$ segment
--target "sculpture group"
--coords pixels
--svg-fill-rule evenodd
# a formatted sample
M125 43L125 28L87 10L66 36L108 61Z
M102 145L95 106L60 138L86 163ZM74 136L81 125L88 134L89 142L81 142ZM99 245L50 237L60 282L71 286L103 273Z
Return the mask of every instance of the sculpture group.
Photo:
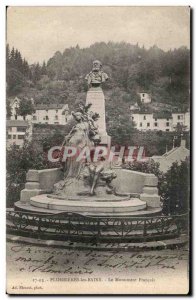
M32 211L37 210L49 213L53 213L61 211L88 215L105 216L129 216L134 213L140 215L159 213L161 210L157 187L158 181L155 175L142 173L124 169L120 167L113 167L108 156L101 155L96 159L92 159L96 152L97 146L109 149L111 140L107 133L105 117L105 100L101 85L108 79L108 75L102 71L102 65L98 60L94 61L92 70L86 77L89 86L85 104L81 102L72 114L75 124L62 142L60 149L62 150L61 156L62 167L57 169L35 170L30 170L27 174L27 182L24 190L21 191L21 200L15 203L15 208ZM84 156L83 159L77 159L77 156L73 156L69 155L65 161L62 153L65 148L73 148L77 149L76 154L81 155L87 147L89 150L88 156Z

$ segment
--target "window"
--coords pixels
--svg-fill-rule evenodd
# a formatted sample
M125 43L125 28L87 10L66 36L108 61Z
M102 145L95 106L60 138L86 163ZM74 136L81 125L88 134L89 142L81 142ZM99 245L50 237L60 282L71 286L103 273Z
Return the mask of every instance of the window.
M134 120L134 117L132 115L132 120Z
M165 130L168 132L171 130L167 129Z
M143 120L146 120L146 116L145 117L144 115Z
M8 139L11 139L11 135L8 135Z
M26 127L20 127L22 126L18 127L17 128L17 132L26 132Z
M166 126L168 127L169 126L169 122L166 122Z
M58 116L56 114L55 119L56 120L58 120Z
M15 115L15 120L17 120L17 115Z
M155 121L154 126L157 127L158 125L157 121L156 123Z
M36 120L37 119L36 116L33 116L33 120Z
M147 127L150 127L150 123L147 123Z
M9 127L9 131L12 131L12 127Z
M183 119L183 115L178 115L178 120L182 120Z
M16 135L13 135L13 139L16 139Z
M46 115L45 120L49 120L49 117L47 116Z
M143 92L143 97L145 97L145 94Z
M56 113L58 113L58 109L57 108Z
M18 135L18 139L22 139L23 140L24 139L24 135Z
M157 121L157 118L155 118L155 121Z
M142 122L140 122L140 127L142 127Z
M169 118L167 118L167 121L169 121Z

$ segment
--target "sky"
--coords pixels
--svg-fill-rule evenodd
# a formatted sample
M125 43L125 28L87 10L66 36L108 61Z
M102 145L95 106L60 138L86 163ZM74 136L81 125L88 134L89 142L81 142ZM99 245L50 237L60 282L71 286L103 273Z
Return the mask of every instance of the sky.
M52 7L18 7L10 6L7 11L7 41L11 47L17 48L30 64L31 63L47 61L57 51L63 52L65 49L78 44L82 48L87 47L96 42L106 42L110 41L119 42L124 41L133 44L137 43L141 46L148 48L156 44L160 49L167 50L177 48L183 46L190 48L190 11L188 7L179 6L151 7Z

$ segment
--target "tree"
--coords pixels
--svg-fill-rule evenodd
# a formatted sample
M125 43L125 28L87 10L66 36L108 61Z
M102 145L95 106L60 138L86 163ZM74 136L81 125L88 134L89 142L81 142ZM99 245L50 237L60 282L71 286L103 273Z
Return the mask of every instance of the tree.
M32 79L34 83L38 82L41 78L41 67L38 62L37 64L33 66L32 75Z
M6 44L6 66L9 67L10 61L10 51L9 44Z
M8 95L17 95L22 89L25 85L25 79L23 75L17 69L13 68L8 68L6 73L7 91Z
M42 75L46 75L47 74L47 70L45 61L44 61L42 66L41 69L41 73Z
M14 47L13 47L10 53L10 66L13 67L15 66L15 51Z
M20 191L24 188L26 180L26 174L29 169L38 169L36 170L59 167L59 165L53 163L53 164L48 161L47 156L44 152L39 150L35 147L33 142L29 143L27 141L22 148L18 148L14 145L7 149L7 165L6 163L7 171L7 180L6 189L7 199L6 204L7 202L7 207L12 207L16 201L19 201L20 197Z
M172 164L171 168L169 169L165 175L164 181L162 182L161 191L161 198L163 205L163 213L168 214L178 214L187 212L190 206L189 204L190 198L190 163L188 159L185 161L181 162L181 164L176 163L176 162Z
M22 71L23 75L27 77L28 79L30 76L30 71L28 63L25 59L23 59L22 66Z
M30 115L35 112L35 109L33 104L31 100L29 99L25 99L23 98L20 102L18 110L18 114L22 116L23 116L23 117L25 121L26 116L29 115Z
M7 101L6 104L6 118L9 119L12 115L11 106L9 101Z

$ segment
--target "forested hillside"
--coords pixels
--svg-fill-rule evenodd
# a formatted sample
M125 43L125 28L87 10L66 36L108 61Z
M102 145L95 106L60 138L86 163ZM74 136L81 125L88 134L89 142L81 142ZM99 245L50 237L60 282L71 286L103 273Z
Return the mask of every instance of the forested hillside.
M70 110L73 110L79 101L85 102L87 87L85 80L85 75L91 71L93 60L98 59L102 62L104 71L108 74L110 79L105 83L103 87L106 100L106 112L107 132L113 137L113 142L124 143L129 142L132 135L134 125L130 119L130 105L139 101L138 92L147 92L151 94L152 102L146 109L157 110L159 111L170 110L176 106L179 110L186 110L189 106L189 101L190 80L189 76L190 62L190 51L184 47L166 52L155 46L149 49L126 43L100 42L102 43L96 43L87 48L82 49L78 46L67 49L62 53L56 52L53 57L46 62L29 65L17 49L9 49L9 45L7 45L7 98L18 95L22 99L34 97L35 103L68 103Z
M189 102L189 59L190 51L184 47L166 52L155 46L147 50L143 47L126 43L115 43L111 42L107 43L96 43L87 48L82 49L78 46L67 49L62 53L56 52L53 57L49 59L47 63L30 65L23 58L18 50L9 50L9 46L7 46L7 91L8 95L27 94L34 96L37 102L67 102L73 103L74 98L79 97L86 91L86 87L84 77L91 70L92 60L97 59L102 60L104 71L109 74L110 79L104 86L105 91L112 91L118 88L122 93L122 101L129 103L134 102L137 98L136 94L139 90L151 93L153 101L174 105L179 107Z

